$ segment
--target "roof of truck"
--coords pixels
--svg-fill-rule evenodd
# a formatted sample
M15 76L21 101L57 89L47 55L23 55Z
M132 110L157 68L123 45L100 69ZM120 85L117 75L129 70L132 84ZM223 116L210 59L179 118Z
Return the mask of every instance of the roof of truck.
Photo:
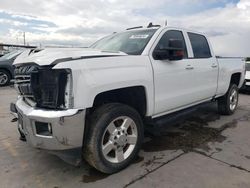
M168 26L164 26L148 27L150 28L146 27L139 27L141 26L129 28L124 31L120 31L123 32L136 31L136 30L140 31L138 30L152 30L154 29L159 30L163 30L167 28L169 28L175 30L179 30L188 32L195 33L203 35L207 36L206 35L206 34L202 32L193 30L192 29L182 28L183 27L170 26L166 25ZM120 33L119 31L118 33Z

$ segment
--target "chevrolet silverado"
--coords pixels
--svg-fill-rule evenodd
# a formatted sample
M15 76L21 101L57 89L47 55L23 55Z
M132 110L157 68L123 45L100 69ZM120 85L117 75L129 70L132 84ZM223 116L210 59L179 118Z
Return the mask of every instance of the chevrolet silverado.
M126 167L134 160L138 153L144 137L144 125L157 119L162 118L169 114L209 101L218 101L218 113L226 115L232 115L237 108L238 100L238 89L243 85L245 74L245 64L244 59L216 57L206 36L201 33L183 29L166 26L155 26L151 24L147 27L131 28L125 31L108 36L96 42L88 48L60 48L34 49L23 52L15 61L15 87L19 94L16 103L11 103L11 110L18 120L18 129L22 139L28 142L31 146L57 154L63 159L78 165L83 158L91 165L100 171L106 173L114 173Z

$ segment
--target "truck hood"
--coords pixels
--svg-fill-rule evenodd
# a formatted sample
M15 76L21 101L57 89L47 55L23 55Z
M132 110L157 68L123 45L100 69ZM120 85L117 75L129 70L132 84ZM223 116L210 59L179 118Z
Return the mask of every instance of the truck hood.
M62 62L75 60L82 59L92 58L105 57L119 56L123 56L128 55L122 52L118 52L102 51L96 49L84 48L48 48L44 49L33 49L24 51L22 54L18 56L14 62L14 65L22 64L27 63L35 63L41 66L57 64Z

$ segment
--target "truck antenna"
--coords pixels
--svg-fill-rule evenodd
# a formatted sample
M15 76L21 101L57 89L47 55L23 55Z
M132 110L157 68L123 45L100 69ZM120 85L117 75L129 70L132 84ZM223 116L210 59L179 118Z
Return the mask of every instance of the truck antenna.
M166 19L165 21L165 26L169 25L168 24L168 21Z

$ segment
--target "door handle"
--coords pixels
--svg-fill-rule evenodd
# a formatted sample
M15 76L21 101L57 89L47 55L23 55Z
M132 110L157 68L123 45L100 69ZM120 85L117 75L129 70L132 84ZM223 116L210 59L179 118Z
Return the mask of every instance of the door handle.
M216 64L212 64L211 67L213 68L217 68L217 65Z
M187 70L191 70L195 68L190 65L187 65L186 68Z

